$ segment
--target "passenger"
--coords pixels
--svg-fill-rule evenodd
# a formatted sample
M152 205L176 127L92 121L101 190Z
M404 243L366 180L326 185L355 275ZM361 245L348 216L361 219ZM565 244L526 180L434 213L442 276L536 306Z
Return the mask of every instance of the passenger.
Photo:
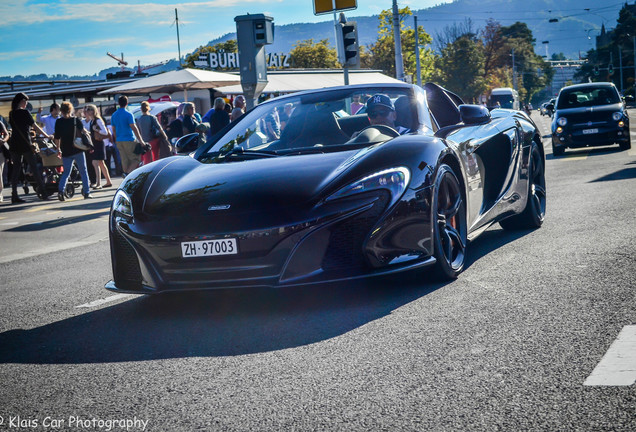
M207 137L208 139L217 133L230 123L230 117L225 110L225 100L219 97L214 100L214 104L213 108L209 110L203 118L204 122L209 122L210 127L207 133Z
M80 131L84 128L79 118L72 116L73 112L73 105L69 102L63 102L61 105L61 117L56 121L54 138L58 151L62 158L64 170L58 185L58 200L65 201L66 197L65 192L68 179L74 162L76 164L82 179L83 188L82 193L85 199L92 199L90 192L89 179L86 167L86 160L84 152L74 146L74 140L76 135L76 131Z
M4 176L4 169L6 161L10 159L10 155L8 146L7 142L9 135L4 123L0 122L0 202L3 202L4 199L2 194L3 190Z
M121 95L118 101L120 108L111 115L111 123L113 131L113 136L120 152L124 172L124 176L138 167L140 162L140 155L135 153L136 146L135 137L138 139L142 147L147 145L141 136L135 123L133 115L125 109L128 104L128 97Z
M12 129L12 133L9 139L9 149L11 156L11 161L13 166L11 179L12 187L12 203L24 203L25 201L18 196L17 187L22 165L22 159L26 160L35 178L38 185L38 191L41 198L47 201L48 197L41 171L37 168L37 161L33 145L31 141L31 129L33 129L38 133L50 139L54 138L38 126L27 109L28 96L24 93L20 92L14 96L11 106L11 110L9 116L9 122Z
M58 103L53 103L50 107L50 114L46 115L42 115L42 108L40 107L37 112L36 119L38 122L43 123L45 132L50 135L53 135L55 131L54 130L56 120L60 117L60 107Z
M200 122L194 117L195 111L195 107L193 103L185 102L183 110L183 130L184 134L190 134L196 132L196 127Z
M90 104L85 107L86 117L89 123L89 129L94 146L94 150L92 154L92 163L96 177L96 181L94 189L102 189L101 180L102 172L106 181L105 187L112 187L111 177L105 163L106 155L105 140L109 138L109 132L95 105Z
M286 103L283 108L283 112L279 114L281 131L284 130L293 112L294 107L292 103Z
M141 158L144 164L150 163L160 158L160 149L162 140L168 140L166 135L158 120L155 116L150 114L150 105L147 101L141 102L141 109L142 115L135 121L138 127L141 135L144 140L149 143L151 147L151 151L146 152Z
M361 101L361 95L358 94L353 96L353 101L351 104L351 115L355 115L364 105Z

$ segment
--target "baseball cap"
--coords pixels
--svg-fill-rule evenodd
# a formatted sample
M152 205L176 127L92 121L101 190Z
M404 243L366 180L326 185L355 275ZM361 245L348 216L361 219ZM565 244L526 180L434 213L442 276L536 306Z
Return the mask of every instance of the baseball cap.
M371 112L375 107L383 107L388 108L393 111L395 111L394 105L388 95L382 94L375 94L368 99L366 103L367 112Z

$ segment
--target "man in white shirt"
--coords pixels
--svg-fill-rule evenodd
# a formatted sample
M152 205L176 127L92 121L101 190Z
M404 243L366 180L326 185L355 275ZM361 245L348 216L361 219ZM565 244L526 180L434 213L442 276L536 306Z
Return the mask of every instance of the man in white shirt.
M37 121L44 124L44 130L48 135L53 135L55 131L55 124L57 120L60 116L60 107L57 103L53 103L50 107L50 114L42 116L42 107L39 108L36 117Z

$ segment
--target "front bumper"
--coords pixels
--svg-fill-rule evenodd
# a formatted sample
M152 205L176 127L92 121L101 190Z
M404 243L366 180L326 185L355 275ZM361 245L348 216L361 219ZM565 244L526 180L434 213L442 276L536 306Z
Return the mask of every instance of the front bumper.
M602 146L629 141L630 137L629 124L627 124L623 127L614 126L612 127L601 127L595 128L599 131L595 133L585 133L582 131L588 129L567 129L560 133L553 131L552 136L552 142L555 147L574 148L581 148L591 146Z
M114 280L105 285L107 289L118 292L150 294L172 291L256 287L277 287L329 282L375 276L427 266L434 263L430 238L430 189L416 193L408 192L389 214L386 208L389 202L387 194L375 194L358 199L345 210L333 213L300 223L255 231L238 231L212 235L186 236L159 234L143 224L134 224L118 218L110 219L110 240ZM181 258L181 241L206 240L236 237L240 255L193 258Z

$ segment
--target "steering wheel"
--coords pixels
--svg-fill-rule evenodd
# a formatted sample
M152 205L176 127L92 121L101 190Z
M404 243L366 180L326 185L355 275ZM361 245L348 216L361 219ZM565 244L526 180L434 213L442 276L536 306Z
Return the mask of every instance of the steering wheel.
M365 128L354 138L347 143L377 143L387 141L392 138L398 137L400 135L398 131L393 128L389 126L383 125L370 125Z

